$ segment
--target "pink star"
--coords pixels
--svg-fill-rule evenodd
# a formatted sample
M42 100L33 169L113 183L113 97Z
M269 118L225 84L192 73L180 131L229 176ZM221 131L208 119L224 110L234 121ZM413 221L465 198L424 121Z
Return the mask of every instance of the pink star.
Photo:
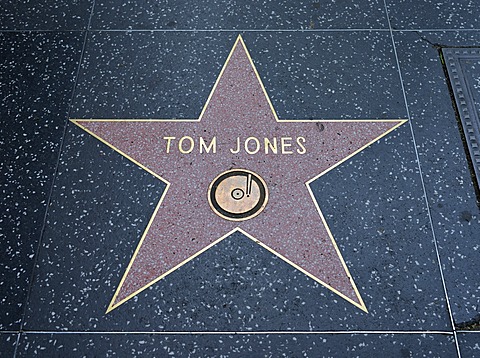
M310 183L402 124L405 120L337 120L279 120L241 37L239 35L199 118L195 120L73 120L74 123L167 184L167 188L159 202L106 312L114 309L237 230L364 311L366 307L344 261L310 188ZM218 176L231 169L244 169L264 179L268 194L268 200L264 209L255 216L241 221L233 221L216 213L212 208L208 199L210 185Z

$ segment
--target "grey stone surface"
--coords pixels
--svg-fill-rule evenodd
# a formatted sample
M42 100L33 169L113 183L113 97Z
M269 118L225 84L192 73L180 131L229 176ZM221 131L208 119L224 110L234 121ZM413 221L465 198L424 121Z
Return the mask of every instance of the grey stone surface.
M237 34L200 33L126 32L96 32L89 35L72 112L72 118L197 118L221 69Z
M480 41L480 32L425 33L410 33L395 33L411 117L416 137L433 223L442 261L446 283L450 299L455 323L459 325L478 316L480 300L479 292L480 282L480 275L477 269L479 256L480 209L477 204L475 192L449 91L436 44L444 47L461 46L470 46Z
M38 323L33 325L30 318L26 318L25 327L31 329L73 327L95 328L96 324L89 318L93 315L104 324L109 324L104 317L106 300L110 300L114 288L118 283L119 274L128 262L165 185L124 158L118 158L118 154L114 153L70 122L68 129L47 219L47 224L38 259L38 267L27 316L36 316Z
M372 285L379 278L373 277L369 283L358 280L371 312L366 314L243 236L239 234L232 235L110 313L105 316L105 311L127 263L126 259L135 248L134 233L129 236L117 235L118 241L103 233L104 229L98 223L96 230L89 221L82 232L95 239L86 240L75 250L67 232L58 232L64 239L61 245L58 240L47 240L48 251L41 255L42 268L37 275L25 324L26 330L165 331L248 331L368 329L398 330L419 329L448 329L448 324L444 304L421 279L410 278L406 283L384 282ZM405 299L414 291L414 287L425 290L419 298L416 294L410 302ZM393 290L400 291L400 298L391 304ZM392 270L388 274L399 281L398 273ZM65 251L82 252L81 256L74 254L66 255ZM119 225L119 229L128 234L125 228ZM390 285L394 288L389 290L384 288Z
M244 38L274 106L280 118L289 119L303 119L310 118L339 119L406 118L406 111L402 96L402 91L399 79L394 52L390 36L387 32L372 31L342 32L305 33L245 34Z
M312 1L264 0L260 1L244 0L221 2L209 0L200 3L190 0L182 2L165 2L161 3L147 0L119 2L112 0L96 1L92 25L93 29L129 29L206 30L233 29L237 30L254 29L260 30L285 29L308 30L330 28L366 29L387 27L384 4L382 0L370 0L366 1L352 0L333 2Z
M444 294L438 278L440 274L429 224L429 220L415 159L415 153L408 123L389 135L312 184L318 202L349 267L368 303L370 317L376 317L377 323L386 329L402 330L428 326L432 329L447 329L449 326Z
M436 29L440 30L445 29L480 29L480 9L478 5L475 1L465 0L456 0L452 1L448 0L386 0L387 6L392 28L397 30L408 29Z
M245 33L244 39L280 118L291 119L318 118L406 118L406 112L391 39L387 32L369 32L290 33ZM174 33L154 32L104 32L92 34L89 38L72 114L72 118L198 118L202 108L238 34L229 32Z
M94 0L58 1L26 1L4 0L0 4L0 30L86 30L89 20Z
M15 349L17 341L18 335L17 333L0 333L0 355L3 357L14 357Z
M33 262L41 232L48 198L50 191L61 142L80 54L83 38L81 33L0 33L0 97L2 101L0 108L0 150L2 158L0 165L1 181L0 212L0 239L3 245L0 254L0 329L18 329L22 313L33 266Z
M77 334L26 334L22 336L17 356L21 357L34 355L45 356L43 352L51 352L49 357L81 357L86 352L91 352L93 348L98 356L152 356L161 357L165 356L188 357L352 357L452 357L456 354L452 336L427 334L331 334L278 334L273 333L257 335L240 334L202 335L121 335Z
M476 358L480 357L480 332L476 332L460 333L458 335L458 339L461 353L463 358Z

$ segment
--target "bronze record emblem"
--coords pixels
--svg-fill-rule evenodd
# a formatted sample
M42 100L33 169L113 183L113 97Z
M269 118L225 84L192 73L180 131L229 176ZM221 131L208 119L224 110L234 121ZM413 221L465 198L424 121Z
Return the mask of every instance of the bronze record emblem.
M213 211L222 218L234 221L243 221L257 216L266 206L268 199L268 193L266 185L263 179L257 173L242 169L235 169L224 172L212 181L209 187L208 194L208 199Z

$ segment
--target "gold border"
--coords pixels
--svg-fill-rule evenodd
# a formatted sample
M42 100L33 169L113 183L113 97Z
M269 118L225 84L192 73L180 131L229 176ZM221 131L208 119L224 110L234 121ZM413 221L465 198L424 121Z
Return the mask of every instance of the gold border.
M238 36L228 56L200 114L198 119L69 119L76 125L91 135L163 182L167 185L142 236L106 311L108 313L121 305L160 280L175 270L201 254L235 232L238 231L258 244L305 274L363 311L368 313L367 308L357 288L323 214L313 193L310 186L312 182L349 159L408 121L404 119L355 119L335 120L331 119L309 120L279 120L268 94L241 35ZM78 122L108 122L112 121L123 122L200 122L234 51L239 41L244 49L276 121L281 123L298 122L322 123L335 122L399 122L395 126L340 161L306 182L306 186L336 251L344 269L350 280L351 284L360 303L354 301L337 290L302 268L238 227L224 235L187 259L120 301L115 304L114 303L140 249L154 219L170 187L170 182L118 149L83 126Z

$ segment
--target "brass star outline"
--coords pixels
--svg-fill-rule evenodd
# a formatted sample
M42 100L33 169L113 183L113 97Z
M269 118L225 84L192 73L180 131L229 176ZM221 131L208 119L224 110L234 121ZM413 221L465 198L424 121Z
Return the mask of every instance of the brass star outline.
M366 120L279 120L261 79L249 53L241 36L239 35L214 85L198 119L131 119L121 120L121 122L171 122L179 123L184 122L200 122L204 116L211 100L237 46L241 45L245 52L249 61L276 122L281 123L324 123L355 122L370 123L374 122L389 123L395 123L392 127L350 154L307 181L305 185L320 217L343 268L349 279L355 293L358 303L330 285L301 267L239 227L235 228L178 264L119 301L117 298L151 226L169 190L171 183L154 171L130 156L126 153L89 129L87 125L90 122L120 122L116 120L106 119L71 119L72 122L155 177L163 181L167 185L141 238L124 274L108 307L107 313L118 307L139 293L157 282L172 272L218 243L233 233L238 231L272 253L357 307L366 312L368 311L344 260L315 197L310 187L311 183L323 175L349 159L406 122L406 119L390 119L380 120L376 119Z

